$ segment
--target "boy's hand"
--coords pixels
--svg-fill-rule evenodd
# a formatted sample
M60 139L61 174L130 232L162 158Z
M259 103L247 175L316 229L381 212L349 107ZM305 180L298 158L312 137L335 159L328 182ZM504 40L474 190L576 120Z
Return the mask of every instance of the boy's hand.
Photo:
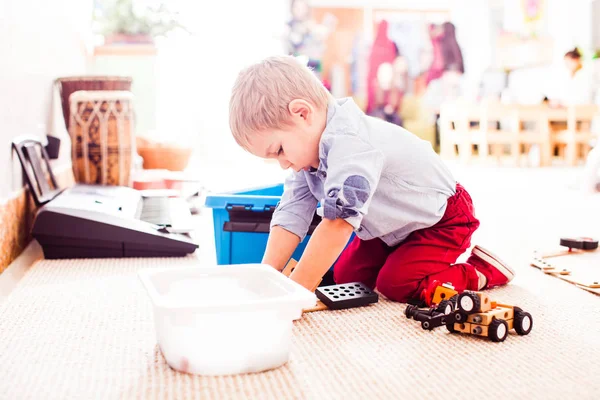
M347 221L339 219L333 220L323 219L314 231L304 252L299 262L290 277L292 279L311 291L318 283L340 254L346 245L353 231L353 227Z
M298 263L295 259L291 258L289 261L286 265L282 272L286 277L289 277L296 267ZM314 292L322 281L322 279L321 279L310 289L313 293Z

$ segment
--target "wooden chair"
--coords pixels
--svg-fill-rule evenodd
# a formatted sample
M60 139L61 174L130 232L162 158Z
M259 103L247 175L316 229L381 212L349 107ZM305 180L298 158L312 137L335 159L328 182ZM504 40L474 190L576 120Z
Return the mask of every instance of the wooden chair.
M445 103L440 107L439 131L440 129L440 155L444 158L456 158L458 148L458 156L462 162L469 162L473 153L473 145L480 143L481 136L481 132L479 123L481 114L479 106L462 100ZM478 125L470 124L477 121Z
M512 106L503 104L495 100L484 100L481 105L481 112L480 125L481 135L479 147L480 158L484 159L491 155L495 157L498 162L503 155L505 147L509 146L511 155L515 156L517 160L520 153L520 145L515 130L506 122L510 122L514 110Z
M566 129L554 131L551 136L551 144L564 147L564 155L566 163L571 166L577 163L579 154L584 158L590 150L590 143L594 137L591 127L593 118L598 114L598 106L589 104L591 105L581 105L571 106L567 108L567 120ZM582 151L579 153L580 147Z
M522 131L519 127L518 120L518 106L502 104L496 100L484 100L480 103L476 104L461 102L444 105L441 111L440 119L441 155L447 158L456 156L456 150L458 146L460 161L468 162L472 159L474 146L477 146L477 156L482 161L487 160L489 156L493 156L497 162L501 160L505 154L505 149L508 148L510 156L518 163L521 155L522 139Z
M544 105L516 105L512 117L514 119L513 123L516 130L517 140L527 153L533 145L539 146L540 156L540 166L546 166L551 164L551 151L550 136L548 118L548 107Z

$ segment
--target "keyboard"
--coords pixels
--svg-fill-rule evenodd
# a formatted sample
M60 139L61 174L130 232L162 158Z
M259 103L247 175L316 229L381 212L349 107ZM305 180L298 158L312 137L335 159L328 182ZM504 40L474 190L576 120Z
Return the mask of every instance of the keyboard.
M41 244L46 258L149 257L184 256L193 252L198 248L191 235L194 229L193 220L187 202L181 198L157 197L144 197L140 192L127 187L76 185L63 192L38 210L32 232L33 237Z
M145 222L166 227L171 232L185 233L192 230L192 216L189 210L189 206L186 201L180 198L158 197L142 197L141 202L141 211L139 214L139 219Z
M159 225L172 226L171 207L171 199L166 197L150 197L148 198L142 198L142 210L139 219L143 221Z
M155 194L145 196L142 192L127 187L82 185L77 185L65 191L65 195L57 197L54 201L55 206L60 205L67 208L101 212L125 218L130 218L167 228L169 232L186 233L192 231L192 217L188 203L183 198L171 197Z
M176 198L144 196L141 192L128 187L78 184L64 190L57 185L48 158L40 139L23 136L13 140L13 149L17 152L30 191L38 208L31 233L42 247L45 257L49 259L74 258L141 257L185 256L194 252L199 247L188 234L193 230L192 218L186 200ZM47 184L48 176L52 184L52 188Z

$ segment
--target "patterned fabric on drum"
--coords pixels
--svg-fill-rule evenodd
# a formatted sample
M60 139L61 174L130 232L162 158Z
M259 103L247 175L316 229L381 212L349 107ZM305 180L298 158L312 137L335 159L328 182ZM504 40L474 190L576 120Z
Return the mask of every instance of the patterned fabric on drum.
M69 131L72 142L72 161L75 180L80 183L111 185L129 185L134 147L134 137L132 97L131 92L123 91L77 91L70 96L70 112Z

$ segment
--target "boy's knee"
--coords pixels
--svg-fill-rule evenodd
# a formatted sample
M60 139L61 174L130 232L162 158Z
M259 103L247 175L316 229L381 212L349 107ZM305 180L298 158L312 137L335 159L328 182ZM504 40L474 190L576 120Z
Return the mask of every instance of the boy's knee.
M355 273L348 263L337 263L334 267L333 273L335 284L343 284L353 282L354 280Z
M381 281L378 281L377 286L377 290L384 296L388 299L397 302L405 303L409 300L413 298L412 291L407 291L386 283L381 283Z
M388 272L386 274L386 270L382 270L378 276L376 286L378 291L387 298L393 301L405 303L411 299L418 298L419 281L410 280L403 280L402 278Z

